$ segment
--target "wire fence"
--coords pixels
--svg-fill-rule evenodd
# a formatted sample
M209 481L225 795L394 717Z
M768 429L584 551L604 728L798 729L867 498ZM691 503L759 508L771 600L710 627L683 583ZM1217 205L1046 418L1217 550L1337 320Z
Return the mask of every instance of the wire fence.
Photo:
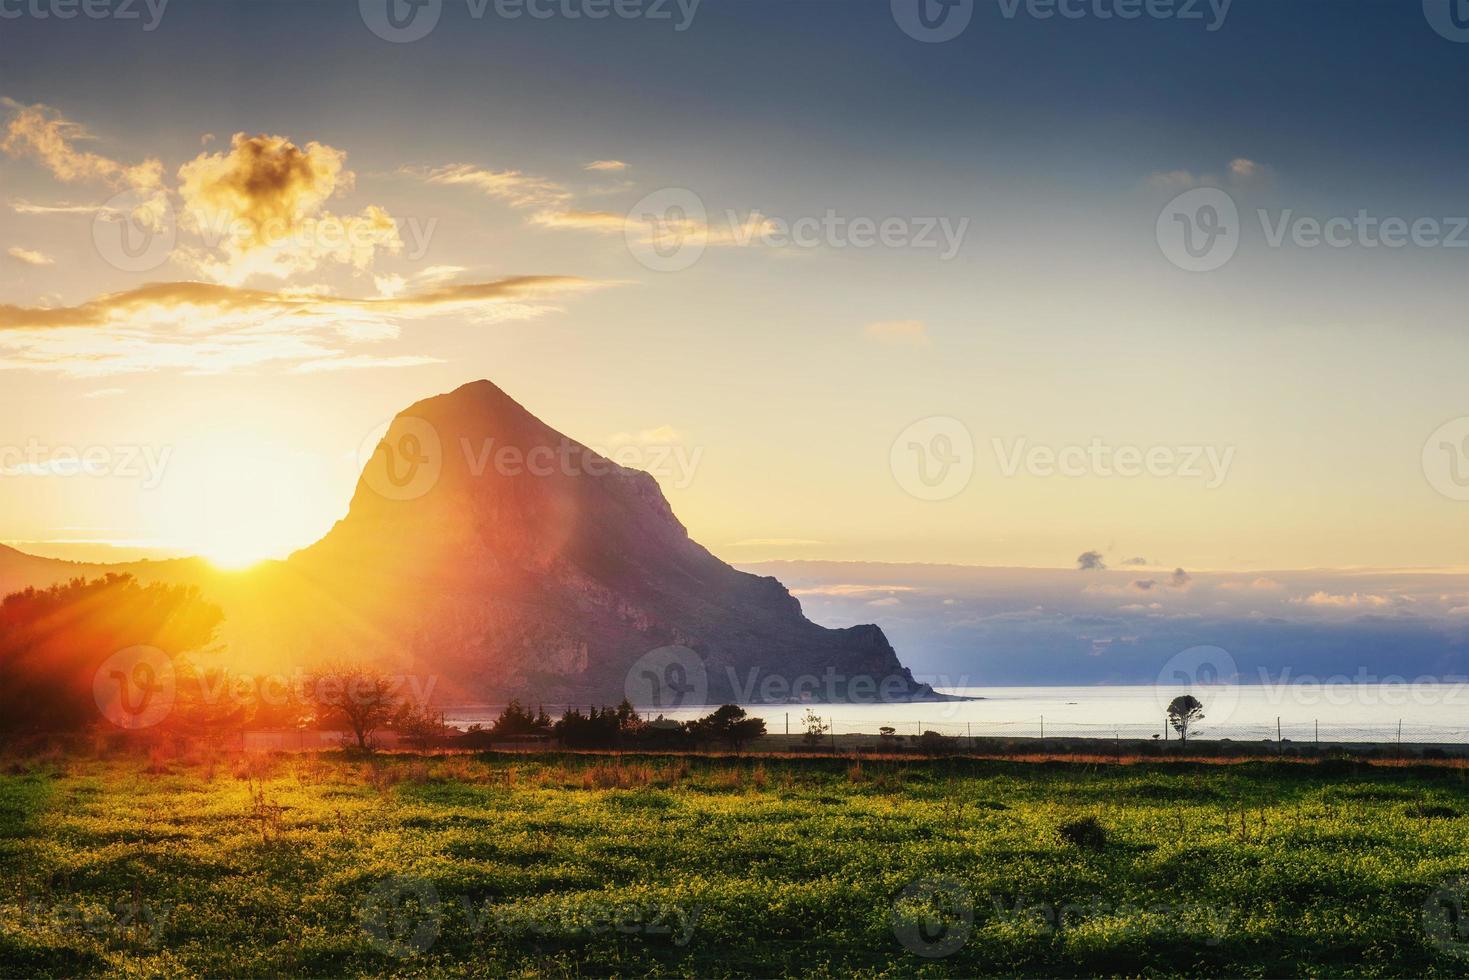
M1180 737L1162 717L1155 723L1053 721L1040 715L1011 721L911 720L885 720L817 715L824 736L887 736L912 739L930 731L946 737L977 739L1086 739L1175 741ZM1274 742L1300 744L1469 744L1469 717L1464 725L1435 725L1397 721L1351 724L1308 718L1281 719L1239 723L1210 723L1206 718L1189 726L1189 741ZM807 731L805 709L786 711L784 706L749 706L749 714L765 719L768 734L804 735ZM463 728L474 722L489 726L494 716L489 711L447 711L450 725ZM672 714L680 721L691 720L703 712L683 710Z
M1048 739L1076 738L1172 741L1180 736L1169 724L1052 722L1038 717L1018 721L949 722L907 721L885 724L823 717L828 734L867 735L889 734L895 737L921 737L925 731L956 738ZM1440 743L1469 744L1469 725L1452 727L1395 722L1360 725L1323 723L1316 719L1287 721L1283 719L1275 722L1189 726L1188 740L1254 742L1319 743L1426 744ZM788 733L800 734L807 730L796 718L791 718ZM770 732L785 731L768 724Z

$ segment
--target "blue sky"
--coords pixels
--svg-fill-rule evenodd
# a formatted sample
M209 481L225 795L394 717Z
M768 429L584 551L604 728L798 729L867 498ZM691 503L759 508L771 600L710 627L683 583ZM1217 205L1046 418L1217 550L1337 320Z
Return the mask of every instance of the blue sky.
M308 543L342 513L356 476L354 449L376 423L423 396L488 376L558 427L590 443L657 432L702 455L696 478L663 485L693 535L730 560L835 559L1067 566L1078 552L1108 543L1196 569L1459 566L1469 505L1436 491L1420 457L1445 422L1466 417L1461 270L1469 248L1267 248L1256 214L1450 219L1461 213L1469 46L1439 36L1417 3L1233 2L1215 31L1205 19L1099 19L1090 0L1079 19L1006 16L998 0L977 3L970 27L945 44L906 36L888 2L703 2L683 32L671 20L471 17L466 3L449 1L428 37L399 45L373 35L355 3L173 0L152 32L135 20L0 19L0 97L87 134L73 143L121 166L158 160L163 200L187 208L184 168L237 166L230 140L279 137L275 151L336 158L344 173L309 206L349 217L372 209L435 229L427 251L379 249L359 263L324 257L267 274L186 248L144 273L100 261L87 214L119 189L118 176L69 180L30 143L0 154L1 250L0 301L22 311L0 336L0 446L134 444L176 451L161 490L118 480L0 480L1 538L49 548L116 541L171 554L208 548L223 513L277 554ZM192 360L177 339L179 305L107 314L140 348L123 359L94 324L41 335L33 321L156 281L323 294L351 303L515 276L558 277L578 288L485 308L380 315L345 337L313 320L278 330L249 363ZM841 217L962 222L966 233L952 258L912 247L714 247L678 274L645 269L611 228L642 196L666 187L694 190L715 222ZM1171 476L1127 480L1002 473L1000 445L1083 446L1098 437L1112 446L1233 448L1231 471L1218 488ZM1222 188L1243 215L1239 253L1214 272L1186 273L1161 254L1154 221L1176 193ZM962 493L934 502L907 493L888 451L908 426L927 418L957 418L974 441L974 478ZM544 210L450 175L512 175L584 225L539 224ZM191 305L190 337L225 332ZM216 488L207 507L193 507L201 480Z

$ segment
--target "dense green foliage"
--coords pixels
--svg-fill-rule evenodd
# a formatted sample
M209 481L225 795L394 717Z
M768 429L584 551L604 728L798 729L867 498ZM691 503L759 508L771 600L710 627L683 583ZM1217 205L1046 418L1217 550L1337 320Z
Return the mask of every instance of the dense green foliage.
M543 755L216 758L50 758L13 764L0 776L0 973L8 975L501 975L1019 975L1462 975L1469 966L1469 935L1454 931L1444 884L1469 871L1469 789L1462 770L1272 763L1232 765L873 761ZM933 901L970 908L973 929L925 930L922 919ZM1102 832L1060 831L1091 816Z

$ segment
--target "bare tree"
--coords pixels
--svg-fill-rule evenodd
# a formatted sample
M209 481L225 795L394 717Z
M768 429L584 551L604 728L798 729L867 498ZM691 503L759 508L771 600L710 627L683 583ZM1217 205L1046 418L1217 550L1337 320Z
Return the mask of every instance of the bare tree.
M1202 703L1195 696L1186 694L1175 697L1167 707L1168 722L1179 735L1181 742L1186 742L1189 730L1193 723L1204 718Z
M353 732L359 749L366 751L372 749L372 737L377 730L392 720L399 710L392 680L376 669L356 664L339 664L320 670L311 677L311 697L316 707L319 724L343 724Z

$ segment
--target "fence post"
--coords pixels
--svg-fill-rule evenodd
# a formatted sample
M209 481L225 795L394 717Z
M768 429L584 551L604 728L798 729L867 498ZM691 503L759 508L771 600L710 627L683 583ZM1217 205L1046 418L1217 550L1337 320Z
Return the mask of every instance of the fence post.
M789 715L788 711L785 715L785 733L788 737L790 733Z
M1281 731L1281 721L1280 716L1277 716L1277 736L1278 756L1283 755L1283 741Z
M831 740L833 751L836 752L837 748L835 728L835 722L834 715L830 722L829 729L830 727Z
M1315 731L1314 738L1315 744L1319 745L1319 719L1315 719L1314 722L1315 727Z
M1040 737L1042 740L1045 738L1044 727L1044 717L1045 716L1041 715L1040 720Z
M970 744L971 753L975 750L975 745L972 730L972 722L966 722Z

